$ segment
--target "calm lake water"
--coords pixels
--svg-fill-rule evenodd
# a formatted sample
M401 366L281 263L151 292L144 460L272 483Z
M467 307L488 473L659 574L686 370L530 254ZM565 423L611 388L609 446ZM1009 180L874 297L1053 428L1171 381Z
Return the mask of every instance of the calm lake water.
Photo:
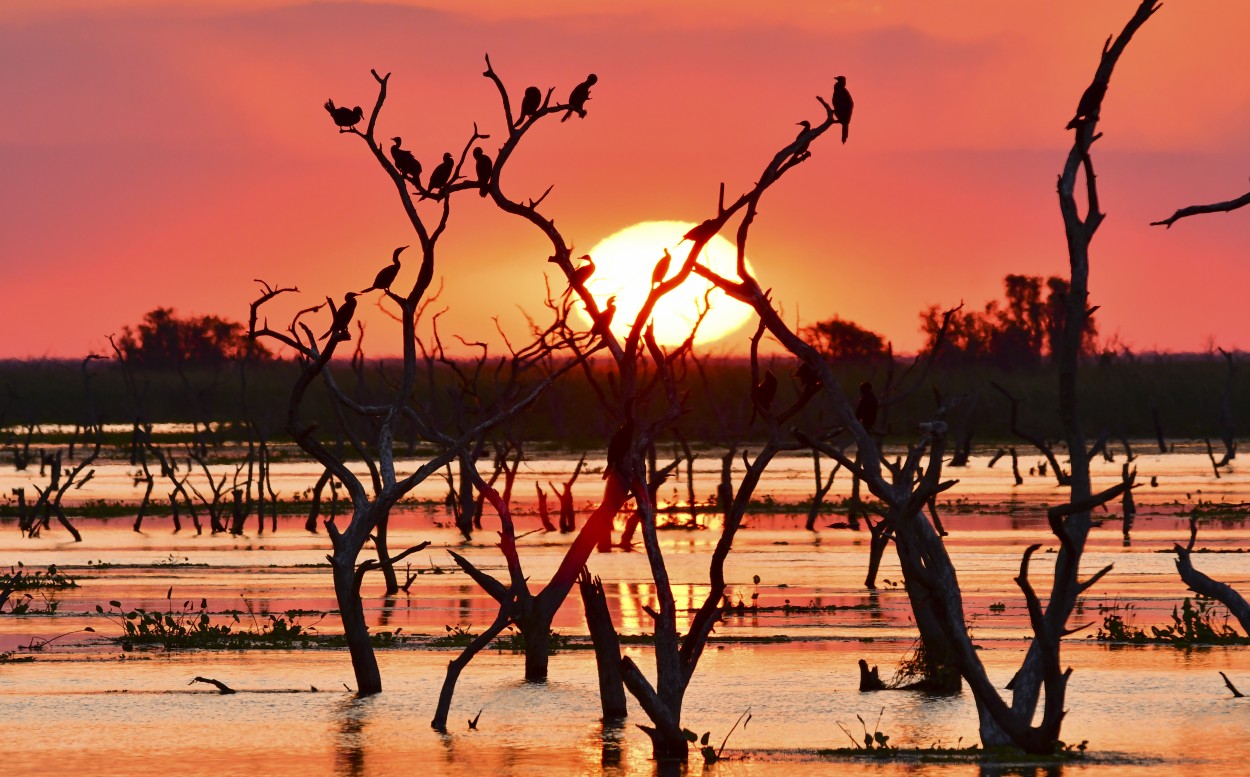
M239 609L324 611L335 607L325 557L327 536L302 532L302 518L283 518L277 531L257 535L254 519L245 537L173 534L168 517L147 518L141 535L123 518L76 520L85 540L74 544L58 526L36 539L23 539L12 521L0 525L0 564L57 565L78 579L81 587L54 592L56 615L0 616L0 649L35 661L0 663L0 705L7 723L6 773L408 775L653 774L648 740L633 724L647 721L632 700L628 724L604 729L599 713L593 652L574 648L553 655L547 684L524 683L522 655L492 649L478 656L461 677L446 736L428 728L446 664L456 651L413 643L379 651L385 693L359 701L343 687L355 684L345 650L126 652L105 639L121 629L95 612L96 604L164 609L169 587L175 603L206 598L213 613ZM1218 671L1250 690L1250 647L1107 646L1078 634L1065 642L1063 661L1073 667L1063 738L1090 743L1087 761L1057 767L854 763L832 760L817 751L850 744L838 724L860 735L859 715L903 747L977 742L976 717L970 693L940 698L905 692L858 693L857 659L865 658L889 676L915 637L905 594L884 582L900 575L891 550L879 576L880 592L863 589L868 532L827 527L843 518L824 515L817 533L806 532L803 514L764 513L750 516L727 565L734 596L762 605L837 605L839 609L799 613L770 610L729 617L716 630L720 638L784 637L786 641L710 644L687 695L682 722L718 743L748 706L753 718L728 741L728 759L706 770L719 775L862 774L1242 774L1250 751L1250 699L1231 699ZM1014 488L1006 458L990 470L984 456L948 473L961 479L942 509L975 637L995 681L1006 684L1026 649L1027 616L1014 578L1023 548L1034 542L1057 546L1044 521L1044 506L1061 500L1052 478L1030 477ZM1130 546L1122 543L1117 502L1092 535L1084 564L1089 573L1111 562L1115 569L1086 596L1073 623L1101 622L1108 608L1127 606L1136 626L1164 625L1185 593L1167 549L1188 536L1185 510L1198 502L1250 502L1250 478L1235 469L1215 479L1204 452L1139 456L1139 515ZM472 543L462 543L443 510L412 505L392 517L392 549L429 540L432 546L410 558L419 574L407 595L383 599L380 576L366 580L365 597L373 629L434 636L455 625L481 631L495 616L495 603L454 567L445 549L454 548L490 571L503 574L491 515ZM654 602L645 556L619 550L591 557L623 635L651 631L643 607ZM661 533L680 608L698 607L706 590L708 558L718 535L716 518L699 518L712 528ZM533 482L564 481L575 462L549 457L524 465L516 489L519 533L534 530ZM550 577L572 536L532 532L518 542L534 590ZM809 497L813 481L810 458L780 461L758 493L788 503ZM1250 548L1250 526L1244 516L1204 522L1198 546L1214 549ZM127 466L105 463L79 498L134 499L136 494ZM1195 565L1250 593L1250 554L1196 554ZM288 496L309 487L320 472L305 462L277 467L278 489ZM575 593L556 619L555 630L586 642L580 602ZM713 490L720 461L707 453L696 461L696 492L702 499ZM575 489L579 505L589 507L602 481L585 473ZM196 675L215 677L240 691L231 697L188 682ZM1047 591L1050 555L1039 554L1033 566L1034 586ZM299 618L324 634L341 630L334 614ZM1098 464L1098 483L1111 484L1120 475L1120 461ZM90 625L96 634L72 634L37 652L28 645ZM9 469L0 475L1 494L30 480ZM417 497L440 500L447 486L441 480L423 485ZM645 645L625 648L645 670L653 664ZM850 482L840 473L829 498L845 496ZM681 483L660 495L677 502L686 492ZM688 772L705 771L696 753ZM481 711L478 731L464 722Z

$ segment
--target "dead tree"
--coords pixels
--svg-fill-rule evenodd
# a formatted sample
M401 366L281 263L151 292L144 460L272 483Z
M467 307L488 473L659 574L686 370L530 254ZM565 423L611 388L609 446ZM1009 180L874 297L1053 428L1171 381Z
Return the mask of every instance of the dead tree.
M1225 583L1213 579L1192 566L1191 556L1198 532L1197 519L1190 517L1190 534L1187 545L1183 547L1178 543L1174 545L1173 551L1177 554L1176 564L1179 575L1187 587L1199 595L1218 601L1236 618L1246 635L1250 637L1250 603L1237 591Z
M619 639L611 618L601 578L591 576L588 569L584 568L577 581L582 599L585 618L595 651L602 712L604 721L624 718L627 713L625 690L621 674L621 655Z
M659 608L644 607L654 621L654 644L656 681L653 685L630 657L621 658L621 671L626 686L650 719L651 726L639 726L650 736L655 759L686 760L689 743L681 724L684 696L712 631L723 615L727 588L724 565L760 479L775 456L782 451L800 450L810 446L781 431L812 397L806 392L792 405L780 411L764 406L756 408L769 427L769 439L753 459L744 451L745 474L732 493L722 529L710 563L708 592L691 621L688 632L683 638L677 631L676 604L657 534L655 503L650 497L642 497L646 474L640 462L636 463L634 474L636 500L643 515L641 526ZM751 340L752 386L760 385L758 344L765 331L761 324ZM662 371L665 391L670 403L680 406L677 384L670 373Z
M92 375L90 369L91 361L106 358L95 354L90 354L82 360L80 367L84 389L86 408L90 419L87 425L94 430L94 438L90 452L67 473L63 471L61 451L56 451L50 465L49 481L46 486L35 485L38 497L22 530L28 536L37 536L42 528L50 526L50 515L55 514L59 522L71 535L75 542L81 542L82 538L80 533L69 520L61 502L69 489L80 489L93 478L95 471L92 465L100 453L102 442L102 430L96 413L91 385Z
M223 498L227 491L231 489L232 484L225 472L220 473L220 478L216 477L208 462L202 446L195 444L187 444L185 450L187 457L187 466L190 470L192 463L199 466L206 485L206 493L202 493L193 481L189 479L186 484L208 513L212 534L225 533L229 528L223 516L227 507L223 502ZM242 462L236 465L233 475L236 480L244 465Z
M594 342L606 351L611 371L605 387L587 365L584 369L604 412L612 417L616 429L608 442L603 494L598 506L586 519L554 575L541 593L531 594L520 569L520 558L510 556L503 541L512 585L504 585L456 554L457 563L500 603L500 613L488 631L496 632L510 621L519 627L526 641L526 677L533 679L546 677L546 656L551 618L569 592L590 553L611 530L613 519L631 496L643 509L642 528L654 579L661 594L661 607L657 615L657 652L667 662L677 647L673 596L657 545L654 504L647 479L646 456L660 437L670 431L683 410L676 388L685 370L681 367L693 341L693 335L671 351L660 348L648 323L658 299L682 284L693 272L699 253L718 229L697 228L690 233L693 249L676 273L656 281L625 335L616 335L610 326L613 308L599 306L586 288L587 272L573 264L571 246L550 219L538 211L542 196L524 203L507 197L502 188L506 166L523 134L537 122L563 109L549 105L550 95L538 110L517 122L512 115L507 91L488 61L486 74L499 90L510 132L497 157L488 193L499 207L528 221L546 237L552 247L551 261L565 274L570 292L583 304L591 319ZM657 754L686 754L685 739L665 725L655 741ZM445 726L449 701L441 703L433 723L435 729ZM657 692L668 699L670 675L666 674ZM457 675L464 665L458 662L449 668L449 678ZM641 685L630 684L631 692L641 692Z
M813 447L811 451L813 462L814 490L805 525L806 530L815 531L815 524L820 512L823 500L830 489L837 473L842 466L836 463L829 473L827 477L822 479L821 466L821 454L818 448Z
M957 435L952 457L947 466L954 467L966 467L971 454L973 437L976 429L976 412L979 399L979 395L974 392L963 405L960 421L956 423L956 429L961 429Z
M582 454L571 476L558 487L553 483L548 482L552 492L556 494L559 506L558 528L561 533L570 533L576 530L576 514L574 498L572 489L581 472L586 459L586 454Z
M535 483L536 492L538 500L539 517L544 532L549 532L557 531L557 527L551 523L548 502L548 494L543 491L540 484Z
M530 345L506 359L502 369L512 377L497 412L452 438L438 428L438 420L422 412L421 404L410 401L418 387L417 313L435 275L437 245L447 226L453 202L462 191L478 191L479 182L463 177L460 172L471 149L483 138L475 126L445 184L431 192L401 162L398 168L374 134L386 99L389 77L373 72L379 90L365 129L351 128L342 133L361 139L394 187L417 240L420 258L416 277L408 291L401 295L387 286L379 292L399 310L403 373L386 397L362 405L341 388L330 364L339 345L351 337L347 329L352 310L336 312L328 330L320 338L307 320L324 306L320 305L297 312L284 330L258 322L256 312L276 297L298 290L262 285L262 294L253 304L251 337L267 337L288 347L299 359L300 371L287 404L286 427L300 448L326 468L348 493L353 510L346 526L340 529L333 518L325 523L334 550L330 556L336 596L360 696L381 692L381 678L368 631L360 590L367 570L392 564L412 552L411 548L392 557L377 531L388 519L392 507L415 486L439 472L484 431L500 425L532 403L558 375L575 365L572 359L551 368L545 357L565 345L566 324L561 316ZM360 479L320 436L317 426L302 419L302 408L314 381L324 389L338 417L374 418L378 432L370 452L352 424L340 424L353 450L368 466L368 478ZM408 422L415 425L422 437L440 446L440 450L410 472L400 472L395 457L397 432ZM372 539L381 563L372 559L358 564L360 551ZM354 302L355 291L343 298Z
M129 463L140 468L134 475L135 485L143 484L145 489L132 529L140 532L156 481L150 462L155 459L160 477L168 481L171 488L169 497L175 533L181 529L179 503L186 507L198 534L203 531L186 484L191 474L190 461L185 475L178 476L176 458L156 445L153 439L153 427L148 418L146 406L147 386L139 384L130 355L110 335L108 339L114 354L113 358L119 366L133 422L129 455Z
M636 325L623 342L609 327L612 310L599 307L585 285L589 275L574 268L571 244L539 208L546 195L524 201L513 198L503 190L509 162L528 131L539 122L566 112L569 106L552 103L550 89L537 111L518 118L513 114L508 91L488 60L485 73L499 93L508 134L497 154L487 193L497 207L532 224L552 246L550 261L566 276L570 295L578 299L594 323L589 334L593 341L570 340L570 346L579 357L587 357L593 348L606 350L615 370L610 396L585 360L582 368L601 403L615 408L613 423L619 424L609 445L609 461L604 473L604 488L598 506L588 515L546 586L535 594L521 576L522 585L506 585L482 571L468 559L453 553L454 560L487 592L500 603L499 629L514 623L525 640L525 675L528 680L544 680L547 676L551 623L590 557L605 536L610 539L613 520L630 497L632 485L628 479L628 461L645 449L641 412L645 409L638 405L640 350L643 346L642 328ZM638 320L646 322L659 297L677 287L689 274L688 270L655 286ZM441 709L432 723L436 729L446 725L446 711Z
M1220 347L1219 352L1225 358L1227 366L1226 376L1221 396L1220 407L1220 421L1221 439L1224 445L1224 453L1222 459L1216 464L1216 468L1228 466L1236 455L1235 426L1232 411L1232 394L1236 370L1236 365L1232 354Z
M1114 66L1134 33L1158 8L1157 0L1143 0L1120 35L1107 41L1101 61L1072 124L1076 136L1059 181L1060 205L1064 220L1072 275L1059 351L1060 413L1072 462L1070 503L1049 509L1048 517L1060 544L1050 598L1044 607L1029 580L1029 561L1040 545L1025 551L1017 581L1025 597L1034 634L1032 644L1011 686L1014 695L1010 704L1004 701L986 672L968 632L956 570L935 526L924 516L922 508L934 494L951 484L940 480L947 425L940 418L922 426L922 437L897 465L884 460L870 434L860 425L828 366L817 352L789 329L740 258L736 279L724 278L703 267L698 271L732 295L752 305L777 342L803 360L814 378L820 378L836 418L852 436L861 454L859 465L831 443L825 451L861 477L873 495L886 504L905 583L927 658L956 672L968 682L977 704L984 745L1012 744L1032 753L1054 752L1064 714L1068 672L1060 669L1060 644L1077 597L1109 571L1106 567L1085 581L1077 575L1093 508L1123 493L1125 482L1096 495L1090 493L1088 454L1077 411L1077 368L1088 317L1088 248L1102 217L1089 149L1094 139L1103 96ZM755 212L759 191L785 170L784 150L760 178L737 233L740 248ZM1083 170L1088 214L1082 219L1074 192ZM1040 724L1032 724L1043 687L1046 701Z
M1127 547L1130 543L1130 537L1136 515L1136 507L1133 495L1133 485L1124 490L1122 497L1122 532L1123 544ZM1136 477L1136 468L1130 469L1130 464L1126 461L1122 466L1122 481L1133 484Z
M1070 503L1048 510L1051 527L1060 542L1049 600L1044 606L1029 581L1029 560L1039 546L1032 546L1023 556L1017 583L1025 596L1034 637L1021 667L1009 687L1014 692L1009 706L988 679L969 639L961 640L960 669L977 699L984 745L1012 744L1034 753L1054 751L1065 712L1067 682L1072 669L1061 670L1060 642L1070 631L1066 625L1078 598L1111 569L1110 565L1082 581L1079 567L1092 522L1089 512L1132 486L1125 481L1096 495L1091 490L1087 444L1078 413L1078 367L1087 321L1095 309L1088 306L1089 247L1103 219L1090 147L1101 136L1097 131L1102 102L1114 68L1130 39L1159 7L1157 0L1142 0L1118 37L1107 38L1096 73L1081 98L1076 117L1069 125L1074 131L1073 143L1058 181L1059 203L1065 229L1071 279L1064 303L1064 321L1056 358L1058 364L1060 416L1070 459ZM947 610L946 626L951 632L966 635L960 607ZM1045 701L1040 722L1033 723L1043 689ZM1082 180L1086 214L1081 214L1077 192ZM957 590L946 601L957 604Z
M1060 487L1070 485L1070 475L1061 467L1053 448L1048 442L1035 434L1025 430L1019 424L1019 401L1012 393L996 381L991 381L991 386L1009 400L1010 406L1010 428L1013 435L1035 447L1046 459ZM1013 468L1018 484L1020 483L1015 449L1011 448Z

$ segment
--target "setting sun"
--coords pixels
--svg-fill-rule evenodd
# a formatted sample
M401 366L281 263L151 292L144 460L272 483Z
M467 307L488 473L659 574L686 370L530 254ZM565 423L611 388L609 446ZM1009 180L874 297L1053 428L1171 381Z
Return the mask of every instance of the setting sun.
M614 296L617 309L612 328L617 335L624 336L641 307L651 287L652 275L666 248L673 256L666 278L677 272L689 249L690 242L681 243L683 235L696 225L678 221L640 222L621 230L600 241L590 252L596 269L586 285L601 308ZM683 284L658 302L652 316L657 341L665 346L679 344L689 336L711 284L692 274ZM721 339L739 328L752 313L748 307L715 289L709 298L710 310L700 326L695 343L704 344ZM735 246L718 234L708 242L701 256L701 261L715 271L728 277L735 277ZM583 319L588 319L579 307Z

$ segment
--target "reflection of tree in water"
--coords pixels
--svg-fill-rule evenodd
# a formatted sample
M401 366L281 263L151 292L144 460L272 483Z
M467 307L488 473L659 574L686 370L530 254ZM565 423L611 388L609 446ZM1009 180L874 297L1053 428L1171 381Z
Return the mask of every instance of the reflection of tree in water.
M335 740L335 774L339 777L362 777L368 772L365 768L365 736L363 732L366 725L372 697L361 698L352 696L340 703L337 710L339 722Z
M602 742L602 750L601 765L607 767L621 767L624 741L624 728L625 724L623 720L603 720L600 731Z

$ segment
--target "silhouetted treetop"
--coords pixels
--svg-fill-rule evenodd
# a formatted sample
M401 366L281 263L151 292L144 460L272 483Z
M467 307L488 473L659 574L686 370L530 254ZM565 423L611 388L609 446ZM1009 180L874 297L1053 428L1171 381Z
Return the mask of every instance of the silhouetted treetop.
M186 364L217 365L249 355L248 338L243 324L214 316L178 318L172 308L157 308L145 314L141 323L136 327L124 327L117 344L124 357L133 364L148 367L172 367ZM252 359L269 359L273 355L258 343L252 343L250 353Z
M869 362L888 358L888 345L881 335L866 329L854 323L835 316L831 319L816 323L801 330L802 337L828 359L845 362Z
M941 359L949 363L987 363L1006 368L1036 366L1056 351L1056 346L1063 332L1068 282L1061 278L1010 274L1004 277L1005 301L991 300L980 310L958 311L951 318ZM939 306L932 306L921 313L921 328L926 337L925 350L932 348L942 324L944 310ZM1093 319L1089 317L1083 335L1081 353L1087 356L1095 353L1097 332Z

